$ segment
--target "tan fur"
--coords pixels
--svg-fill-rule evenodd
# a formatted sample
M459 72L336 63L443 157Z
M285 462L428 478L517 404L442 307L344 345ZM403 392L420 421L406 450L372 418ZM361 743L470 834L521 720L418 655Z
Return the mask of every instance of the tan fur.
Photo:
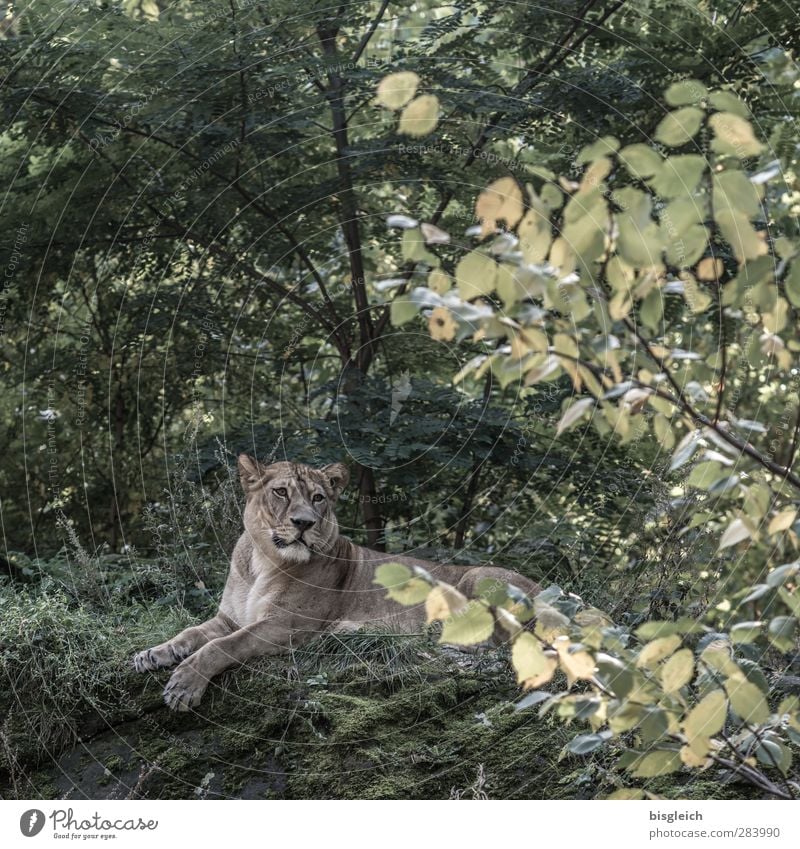
M212 677L255 656L282 653L324 632L379 626L402 632L418 630L425 624L424 605L405 607L386 597L385 589L373 583L375 567L385 561L423 566L434 578L452 584L469 597L480 579L491 578L513 584L531 596L540 590L535 583L511 571L492 566L471 568L452 564L441 564L378 552L357 545L340 535L333 505L350 477L346 467L337 463L320 470L283 461L266 467L244 454L239 459L240 477L247 496L244 518L245 531L233 551L231 567L217 616L201 625L188 628L169 641L135 655L134 667L141 672L177 665L163 693L168 707L184 711L198 704Z

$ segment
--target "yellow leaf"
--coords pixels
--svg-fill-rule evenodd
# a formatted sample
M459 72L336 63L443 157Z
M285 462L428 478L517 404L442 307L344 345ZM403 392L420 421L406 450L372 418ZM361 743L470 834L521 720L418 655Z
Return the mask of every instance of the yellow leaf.
M514 228L519 222L523 214L523 197L521 189L515 180L510 177L504 177L492 183L481 192L476 202L475 209L475 215L481 222L481 235L484 237L494 232L497 226L497 221L504 220L509 228Z
M729 112L718 112L710 117L708 123L716 135L711 147L715 152L733 155L740 159L746 159L761 153L763 146L755 137L752 126L749 121L742 117Z
M654 750L644 755L632 764L630 768L633 775L637 777L656 777L674 772L681 767L680 752L673 750Z
M764 694L757 685L747 680L740 671L726 680L724 685L730 699L731 705L736 714L744 721L758 724L766 721L771 715Z
M512 663L517 674L517 680L526 690L535 688L550 681L558 665L556 658L546 655L539 641L531 633L523 632L515 640L512 650Z
M637 667L644 668L652 668L660 661L672 655L682 642L681 636L677 634L673 634L665 637L655 639L647 643L640 651L636 663Z
M380 81L377 88L377 100L384 107L392 110L396 110L406 105L412 98L416 92L420 79L416 73L408 71L389 74Z
M644 791L638 788L620 788L612 793L606 798L609 800L639 800L644 799Z
M730 524L724 533L720 541L719 550L727 548L737 544L751 537L751 531L747 524L740 518L736 518Z
M712 763L708 757L710 750L710 741L706 738L697 737L691 743L683 746L680 751L681 761L687 766L694 768L703 768Z
M704 697L688 714L684 723L684 731L690 742L696 738L709 738L720 732L724 726L727 710L727 700L724 692L720 689L716 689Z
M558 422L556 435L559 435L568 430L582 418L589 410L594 408L595 404L595 399L590 397L578 400L566 411Z
M696 270L697 278L702 281L714 281L721 277L724 270L724 265L722 260L717 257L708 257L701 260L698 264Z
M528 210L520 222L517 232L520 240L520 249L526 262L531 263L541 263L547 258L552 240L551 224L548 217L535 210Z
M429 274L428 279L428 287L438 294L442 295L449 291L452 286L452 279L447 273L435 267Z
M567 636L560 636L554 642L554 647L557 652L562 669L566 676L569 687L576 680L589 680L594 677L596 666L595 660L591 654L584 650L570 651L574 647Z
M472 645L483 642L491 637L494 630L495 622L494 617L485 604L477 600L472 600L468 605L445 620L439 642L457 645Z
M690 682L694 674L694 657L691 649L682 649L673 655L663 667L661 675L662 684L666 692L675 693Z
M443 620L465 609L468 603L468 598L452 586L440 582L431 590L426 599L426 614L428 623L438 620Z
M426 135L435 129L438 122L439 102L437 97L433 95L423 95L416 98L403 109L400 118L398 131L402 134L418 137Z
M436 307L432 312L429 319L429 331L432 338L438 341L452 341L455 337L458 326L449 310L445 307Z
M768 532L770 535L788 530L793 524L797 516L797 510L793 508L786 508L771 519L768 528Z

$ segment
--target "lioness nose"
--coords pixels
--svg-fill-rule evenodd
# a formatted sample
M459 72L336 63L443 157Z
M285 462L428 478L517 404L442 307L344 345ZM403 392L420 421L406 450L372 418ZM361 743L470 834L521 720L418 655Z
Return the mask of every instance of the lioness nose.
M315 521L301 518L291 517L291 521L296 527L302 531L306 530L315 524Z

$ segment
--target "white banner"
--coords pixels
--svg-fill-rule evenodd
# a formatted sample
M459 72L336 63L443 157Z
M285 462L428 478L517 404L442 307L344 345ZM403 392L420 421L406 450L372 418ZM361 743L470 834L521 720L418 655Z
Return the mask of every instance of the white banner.
M507 847L545 846L596 849L641 849L645 847L719 847L723 849L775 849L800 846L799 809L794 803L776 801L694 802L504 801L489 802L381 801L92 801L73 800L67 801L0 801L0 847L28 847L89 843L125 847L218 847L222 849L255 846L315 846L327 849L392 849L396 847L462 846Z

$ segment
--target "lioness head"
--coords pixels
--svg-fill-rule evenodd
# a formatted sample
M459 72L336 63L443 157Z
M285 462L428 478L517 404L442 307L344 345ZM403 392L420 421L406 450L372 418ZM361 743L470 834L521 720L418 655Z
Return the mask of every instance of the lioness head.
M335 463L318 470L306 465L285 462L278 462L265 466L243 453L238 459L240 479L247 498L244 514L244 525L254 542L261 546L271 558L288 563L305 563L316 553L325 553L331 549L340 533L334 509L337 499L349 480L349 471L342 463Z

